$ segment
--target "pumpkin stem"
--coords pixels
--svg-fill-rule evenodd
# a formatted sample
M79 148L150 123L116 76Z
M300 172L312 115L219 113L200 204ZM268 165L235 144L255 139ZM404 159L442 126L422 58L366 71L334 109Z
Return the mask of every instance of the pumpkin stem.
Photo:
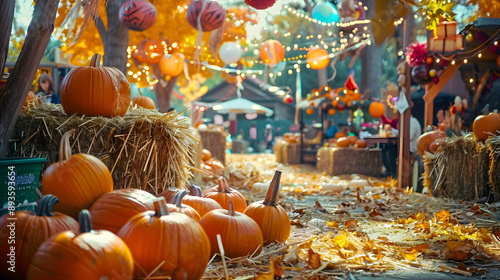
M138 87L138 91L141 97L143 97L143 95L141 91L141 88Z
M172 203L175 204L178 208L182 207L182 202L184 197L188 194L189 194L189 191L185 190L183 190L181 191L176 193L172 199Z
M218 186L217 188L218 192L227 193L231 192L230 191L230 188L228 183L225 177L222 176L218 178Z
M155 201L154 200L155 216L157 217L166 216L164 215L169 215L168 207L167 207L165 199L162 196L161 198Z
M489 108L489 104L486 104L484 108L483 114L486 115L488 114Z
M189 194L193 196L195 196L202 197L202 193L201 188L195 185L191 185L188 189L189 190Z
M101 56L100 54L94 54L91 59L90 64L91 67L98 67L100 66Z
M72 156L71 151L71 146L69 140L69 138L73 135L76 130L74 129L71 130L66 132L62 137L60 143L59 151L60 157L59 161L61 162L71 157Z
M279 170L276 170L276 171L271 182L263 204L269 206L276 206L276 198L279 191L281 173L283 173Z
M235 216L235 212L234 209L233 204L230 200L228 203L229 203L229 216Z
M49 194L42 197L35 210L35 214L38 216L54 216L51 211L52 211L53 206L59 202L58 198L52 195Z
M80 211L78 219L79 224L80 228L80 233L91 232L92 230L92 224L90 218L90 214L88 210L87 209L83 209L85 210Z

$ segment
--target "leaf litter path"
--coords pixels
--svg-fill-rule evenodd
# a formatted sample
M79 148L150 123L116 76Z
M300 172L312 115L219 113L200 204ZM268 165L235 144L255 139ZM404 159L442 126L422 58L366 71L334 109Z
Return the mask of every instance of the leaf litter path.
M275 170L282 170L281 204L288 212L292 227L292 233L286 244L266 246L260 254L243 258L226 259L226 270L220 258L213 259L207 268L203 279L223 279L227 276L231 279L361 279L380 277L387 279L458 279L463 278L500 279L500 237L499 204L476 204L472 202L446 200L397 188L397 181L390 179L379 179L359 175L331 176L316 171L314 167L306 165L288 166L276 163L273 155L266 154L254 155L234 155L228 155L226 176L231 186L242 192L250 202L264 199L265 190L253 184L270 181ZM213 185L213 181L207 183L206 187Z

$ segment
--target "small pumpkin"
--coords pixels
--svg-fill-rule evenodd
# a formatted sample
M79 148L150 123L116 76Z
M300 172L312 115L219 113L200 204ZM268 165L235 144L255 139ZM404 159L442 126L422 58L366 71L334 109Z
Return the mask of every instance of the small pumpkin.
M473 123L473 132L478 141L484 141L489 137L493 135L498 135L500 130L500 113L492 113L486 114L488 106L485 109L485 113L476 117Z
M132 105L135 106L141 107L147 109L155 110L156 108L155 104L152 98L145 96L144 96L139 88L138 90L140 95L139 97L134 97L132 100Z
M155 211L148 211L137 215L130 219L122 228L118 234L129 247L136 263L136 268L133 274L138 277L170 276L170 279L184 279L188 280L201 278L210 259L210 243L208 237L199 223L186 215L179 213L174 213L169 211L164 198L154 201Z
M229 202L233 203L234 210L238 212L242 212L246 210L247 205L245 197L238 191L229 187L227 180L222 176L218 180L218 185L203 192L203 197L215 199L213 200L217 201L221 205L223 209L229 210Z
M11 216L5 215L0 218L0 254L8 259L0 263L0 278L5 279L26 279L27 271L33 257L42 243L54 235L68 230L77 231L79 226L77 221L70 217L64 214L56 212L52 213L52 207L60 201L54 196L50 195L45 195L39 202L34 212L28 211L17 211ZM12 245L15 245L14 259L12 262L15 266L15 272L9 271L9 254ZM15 233L14 239L9 239L13 229ZM14 221L15 227L8 226Z
M90 208L91 206L100 196L113 190L113 183L110 171L102 161L91 155L81 153L73 155L71 153L71 147L68 139L74 134L75 130L73 129L64 134L61 139L59 153L60 158L59 161L51 165L45 170L42 180L42 190L44 194L51 194L57 196L61 202L54 207L54 211L58 211L76 218L81 210Z
M344 137L340 137L342 138L337 139L337 147L343 147L341 148L348 147L349 147L351 143L352 142L348 139L350 138Z
M213 171L213 173L220 176L224 175L225 170L225 166L218 160L214 158L212 158L204 162L205 165L210 167Z
M429 145L429 151L433 153L440 152L442 150L443 146L443 145L445 138L439 138L435 140Z
M344 132L340 131L342 132L337 132L334 137L336 139L342 138L343 137L347 137L347 136Z
M202 152L201 160L203 161L207 161L211 159L212 157L212 155L210 151L206 149L203 149Z
M117 234L121 227L131 218L137 214L150 210L154 210L153 202L158 198L146 191L138 189L118 189L103 195L97 199L90 209L92 224L95 229L105 229Z
M29 280L43 280L47 279L56 280L65 280L69 279L76 280L101 279L118 280L133 279L133 260L131 252L125 243L117 235L105 230L92 230L90 219L90 214L88 210L83 210L79 215L79 219L80 229L78 234L71 231L66 231L53 236L42 244L36 253L29 267L27 278Z
M199 214L202 218L204 215L212 210L218 209L222 209L222 206L218 202L211 198L206 198L202 197L202 191L198 186L192 185L189 188L190 195L185 195L183 202L187 205L193 207Z
M125 115L129 107L131 94L130 85L123 73L114 67L99 67L101 56L95 53L92 58L89 66L74 68L66 75L61 83L61 104L65 112L70 115L75 114L89 116L95 116L112 117Z
M429 148L430 144L436 140L437 139L442 138L446 138L447 136L445 132L441 130L433 131L434 130L428 128L428 132L425 133L420 136L417 141L417 145L418 153L423 157L425 153L430 151Z
M358 137L353 135L351 135L347 137L349 141L350 145L355 145L357 140L358 140Z
M253 219L242 213L234 211L232 203L229 201L229 210L221 209L217 209L209 212L200 220L200 224L205 231L210 241L211 247L211 254L220 253L219 247L217 239L217 235L220 234L226 257L232 258L246 256L253 253L258 254L262 250L263 244L263 239L261 230L258 225Z
M247 215L257 222L262 232L264 241L264 246L275 242L285 242L289 237L291 229L289 217L285 209L279 205L276 204L276 199L279 191L281 171L277 170L271 182L266 196L264 201L255 202L249 205L244 212Z
M367 146L366 140L362 139L358 139L355 143L354 147L357 148L366 148Z
M181 190L175 187L168 187L159 195L162 197L164 197L167 203L171 203L174 196L176 194L181 191Z
M198 212L193 208L187 205L182 203L184 198L189 192L187 190L183 190L175 194L172 200L172 204L167 204L167 205L169 212L175 212L182 213L188 216L197 221L199 221L201 218Z
M38 100L35 94L31 91L29 91L24 103L23 106L24 107L28 106L28 104L32 103L36 105L37 103L38 105Z

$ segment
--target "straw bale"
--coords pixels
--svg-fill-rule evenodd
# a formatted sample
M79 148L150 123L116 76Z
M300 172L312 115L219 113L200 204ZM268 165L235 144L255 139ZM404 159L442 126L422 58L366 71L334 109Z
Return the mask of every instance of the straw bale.
M188 119L174 111L164 114L154 111L141 108L130 108L125 116L112 118L79 116L66 114L61 105L45 104L36 107L24 108L20 115L15 128L13 140L10 146L9 156L42 157L47 159L43 168L59 160L59 144L62 134L71 129L76 129L75 137L71 140L73 153L86 153L95 156L103 161L112 173L115 189L124 188L136 188L146 190L156 195L160 194L167 186L185 187L188 179L192 177L191 169L194 164L195 145L199 142L190 130Z
M424 156L424 185L431 190L437 190L442 197L454 199L476 200L486 195L489 190L488 182L489 158L489 154L487 146L483 143L476 141L472 135L468 134L466 136L447 138L442 146L442 151L432 156L428 155Z
M286 141L282 140L276 143L273 147L273 149L276 155L276 161L281 163L290 164L300 164L300 143L290 143Z
M318 150L317 157L316 167L318 171L323 172L329 172L327 171L331 169L330 163L331 165L330 151L334 148L327 147L323 147Z
M318 152L318 157L321 162L316 164L323 165L322 169L327 168L326 170L328 174L333 176L347 174L360 174L370 176L378 176L382 171L382 161L381 154L379 149L342 148L331 147L327 148L320 148L321 154Z
M487 144L489 149L490 157L490 164L488 172L489 180L490 185L493 192L499 194L500 192L500 136L496 136L488 139Z
M226 133L218 127L209 128L209 129L205 131L198 130L201 136L201 140L203 148L209 150L214 158L220 161L224 166L226 159Z

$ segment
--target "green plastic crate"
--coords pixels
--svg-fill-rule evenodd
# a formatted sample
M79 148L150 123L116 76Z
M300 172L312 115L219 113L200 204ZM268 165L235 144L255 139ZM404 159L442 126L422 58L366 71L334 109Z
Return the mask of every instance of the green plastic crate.
M36 190L39 186L40 176L42 165L46 160L45 158L0 158L0 216L8 213L12 210L16 211L21 210L26 210L33 211L36 205L38 194ZM14 202L15 209L13 209L11 203L9 208L9 200Z

